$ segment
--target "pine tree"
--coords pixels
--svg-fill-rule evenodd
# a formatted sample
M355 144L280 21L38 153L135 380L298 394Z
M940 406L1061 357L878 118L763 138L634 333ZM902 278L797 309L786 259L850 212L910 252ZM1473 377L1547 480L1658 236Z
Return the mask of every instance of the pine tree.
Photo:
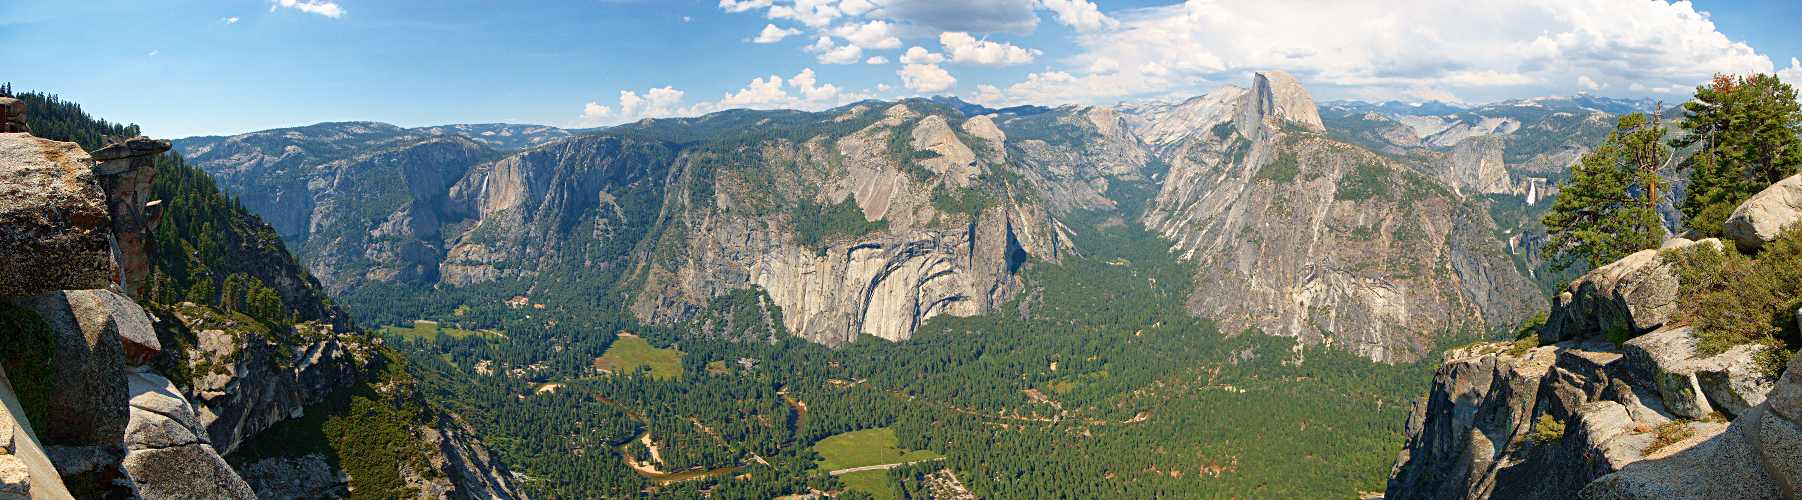
M1740 203L1768 185L1796 173L1802 162L1802 140L1797 137L1802 128L1802 108L1798 104L1796 90L1773 75L1731 76L1718 74L1709 84L1698 87L1694 98L1683 106L1687 115L1680 124L1687 133L1671 142L1672 146L1683 148L1695 147L1696 151L1684 165L1691 172L1686 197L1678 204L1687 226L1702 236L1719 236L1726 219Z
M1563 184L1552 208L1542 220L1552 240L1541 252L1561 269L1579 261L1594 268L1643 249L1656 248L1666 233L1656 205L1664 182L1658 171L1670 154L1660 141L1663 131L1658 114L1632 113L1619 118L1615 131L1573 167L1572 179Z

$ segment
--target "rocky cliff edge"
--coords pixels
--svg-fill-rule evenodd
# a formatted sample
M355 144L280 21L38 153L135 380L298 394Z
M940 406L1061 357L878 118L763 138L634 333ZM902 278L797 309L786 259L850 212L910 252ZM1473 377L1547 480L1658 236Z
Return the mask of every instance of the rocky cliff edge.
M1802 449L1802 360L1792 359L1778 378L1764 365L1773 347L1753 342L1705 354L1691 325L1683 324L1677 313L1683 283L1667 256L1706 247L1723 248L1722 241L1674 238L1659 249L1643 250L1580 276L1555 299L1548 322L1532 335L1513 342L1484 343L1447 352L1427 397L1418 401L1406 427L1407 441L1395 464L1386 493L1389 498L1794 498L1802 467L1795 458ZM1740 247L1753 250L1776 238L1776 230L1802 220L1802 214L1790 206L1786 192L1802 178L1790 178L1750 199L1735 212L1745 231L1729 231Z

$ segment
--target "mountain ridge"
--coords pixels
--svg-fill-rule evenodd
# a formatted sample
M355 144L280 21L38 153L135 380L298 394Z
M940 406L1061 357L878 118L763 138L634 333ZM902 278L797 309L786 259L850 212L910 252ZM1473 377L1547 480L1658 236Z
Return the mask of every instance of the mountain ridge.
M346 219L317 207L382 196L369 154L346 154L305 134L281 142L295 131L278 129L209 144L179 141L203 168L220 175L226 188L252 197L246 204L282 227L285 240L301 243L303 258L334 292L390 297L409 287L501 287L526 296L544 292L547 280L597 290L612 289L642 320L667 325L697 316L714 297L751 286L776 296L790 330L831 343L847 342L862 332L898 341L934 314L987 312L1028 285L1013 278L985 278L934 292L938 272L969 276L979 244L970 236L943 249L952 260L932 265L907 259L881 264L875 283L885 283L893 269L931 269L892 293L870 284L797 285L822 270L860 268L859 245L882 249L941 247L948 235L1001 234L990 261L1011 270L1016 240L1028 260L1051 260L1074 251L1058 219L1077 210L1114 210L1113 184L1149 181L1166 191L1162 208L1121 217L1167 220L1189 203L1179 198L1244 188L1195 189L1166 178L1165 165L1237 164L1235 186L1259 185L1253 164L1271 163L1280 156L1266 147L1247 149L1294 132L1336 134L1295 78L1273 72L1256 75L1250 87L1222 87L1174 105L992 109L946 98L861 102L821 112L729 110L691 118L650 119L601 129L495 157L473 154L439 165L452 186L417 195L414 202L369 205L369 215ZM742 219L744 214L781 214L802 205L832 207L849 202L860 215L833 224L873 225L838 237L848 246L792 251L780 235L807 228L800 217ZM1416 171L1449 183L1448 204L1463 204L1461 190L1517 192L1501 160L1478 155L1449 167L1407 160L1387 170ZM1522 281L1498 278L1527 272L1503 261L1457 257L1500 242L1475 243L1491 236L1472 230L1455 252L1437 251L1446 264L1426 270L1437 277L1465 272L1486 277L1466 285L1438 284L1454 296L1501 297L1480 288ZM607 181L571 170L621 161L616 150L576 152L606 137L665 144L643 174ZM1271 319L1242 324L1318 341L1328 338L1309 326L1309 307L1343 308L1338 298L1314 303L1293 291L1272 295ZM1427 331L1463 328L1504 328L1526 317L1522 305L1492 302L1418 326ZM337 135L397 154L400 163L427 138L363 132L374 126L353 123ZM1427 335L1362 351L1376 360L1405 360L1419 355ZM581 266L607 276L583 285L545 270L573 264L571 248L589 248ZM626 218L623 189L659 206L657 214ZM756 163L778 167L764 174L801 187L748 188L768 182L739 172ZM1174 246L1193 256L1186 231L1181 224L1164 227ZM304 170L313 180L284 181L288 187L256 188L233 179L261 184ZM1193 306L1197 315L1225 312L1198 294ZM600 198L565 190L571 181L605 192ZM812 252L845 253L844 262L815 261ZM1370 290L1360 285L1331 293L1364 296ZM1467 299L1453 300L1435 308L1468 309ZM775 260L720 256L788 254ZM762 228L744 233L717 233L728 227ZM1222 289L1213 296L1240 296L1241 290ZM1341 328L1321 315L1324 332ZM308 199L298 203L272 201L294 195ZM365 242L365 233L394 243ZM1185 159L1207 150L1205 162Z

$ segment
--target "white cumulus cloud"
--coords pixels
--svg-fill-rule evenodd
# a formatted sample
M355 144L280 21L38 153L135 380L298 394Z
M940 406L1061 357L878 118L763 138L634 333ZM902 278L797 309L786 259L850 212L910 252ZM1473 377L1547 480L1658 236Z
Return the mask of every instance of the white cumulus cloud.
M787 109L818 110L838 105L863 96L842 92L836 85L819 83L813 70L806 68L786 80L775 74L754 78L743 88L737 91L725 93L719 101L698 103L689 108L695 114L737 108L760 109Z
M800 30L789 28L780 28L773 24L767 24L753 41L754 43L765 44L776 43L788 37L801 34Z
M236 16L227 17L221 18L221 22L228 24L234 24L240 21L240 18Z
M874 20L866 23L841 26L832 30L833 34L847 40L850 44L867 49L893 49L901 47L901 41L896 35L896 29L895 25L879 20Z
M913 91L925 93L939 92L950 88L956 83L956 79L947 71L935 64L908 64L896 72L901 78L905 87Z
M885 57L881 56L871 56L865 60L865 64L876 65L888 64L889 60Z
M1600 90L1601 86L1593 79L1586 75L1579 75L1576 82L1578 88L1587 91L1593 91Z
M944 55L931 52L919 46L915 46L909 48L902 56L900 61L905 64L937 64L944 61Z
M718 4L721 9L727 12L738 13L760 8L768 8L772 4L771 0L719 0Z
M873 10L878 7L877 3L872 0L842 0L838 5L838 9L844 14L850 16L861 16Z
M822 35L811 45L806 48L807 52L816 54L816 61L822 64L855 64L862 59L862 49L855 45L836 45L831 37Z
M980 40L966 33L960 32L945 32L940 35L940 43L952 62L958 63L993 66L1004 66L1030 63L1039 52L1003 42Z
M1568 94L1577 86L1667 94L1705 82L1713 73L1770 73L1778 67L1746 43L1730 39L1690 2L1650 0L1501 0L1481 2L1446 2L1435 0L1260 0L1256 1L1190 0L1180 4L1109 12L1118 26L1077 36L1078 53L1062 61L1061 71L1034 72L1024 81L995 87L1008 99L1046 98L1041 104L1073 102L1104 103L1126 96L1193 95L1220 84L1244 85L1252 71L1278 69L1292 72L1319 98L1416 99L1457 95L1480 101L1531 95ZM953 61L964 60L950 47L971 41L960 38L944 42Z
M330 18L341 18L346 12L340 5L332 1L320 0L276 0L271 4L270 11L273 12L280 8L294 9L302 12L324 16Z
M1776 74L1781 80L1794 86L1802 85L1802 60L1792 57L1790 61L1789 67L1777 70Z
M841 16L842 12L835 6L835 0L794 0L793 3L770 6L766 16L772 19L791 19L815 28L822 28L831 24L833 20Z
M616 104L608 105L595 101L585 102L581 115L575 120L575 126L589 127L638 121L642 119L693 116L735 108L820 110L871 97L866 93L844 91L831 83L821 83L812 68L807 68L786 79L774 74L754 78L741 89L724 92L717 101L684 102L687 93L669 86L651 88L641 93L628 90L620 91Z
M1119 25L1118 21L1100 12L1096 4L1086 0L1040 0L1040 5L1044 8L1052 11L1061 23L1071 26L1080 32L1087 32L1113 28Z
M674 116L686 112L680 105L685 92L669 86L648 89L642 95L634 91L624 90L619 92L617 107L609 106L592 101L585 104L579 123L586 126L634 121L645 118Z

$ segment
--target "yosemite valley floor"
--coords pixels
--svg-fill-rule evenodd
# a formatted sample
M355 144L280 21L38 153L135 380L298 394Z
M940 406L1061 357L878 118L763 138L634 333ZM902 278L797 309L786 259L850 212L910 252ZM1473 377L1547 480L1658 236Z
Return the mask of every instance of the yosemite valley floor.
M556 496L628 495L640 489L760 497L804 485L829 490L814 444L859 429L892 428L902 448L942 453L964 487L982 499L1057 496L1130 498L1247 495L1262 497L1328 497L1382 489L1409 410L1435 368L1431 362L1383 365L1334 349L1248 332L1224 332L1182 310L1191 274L1166 251L1165 242L1114 215L1090 215L1075 225L1080 247L1094 252L1059 264L1030 263L1026 272L1039 287L1034 295L986 316L933 318L915 337L897 344L867 336L836 350L776 332L767 343L700 339L618 318L610 320L664 348L681 350L681 376L665 377L649 368L601 375L593 367L607 339L543 338L520 332L503 339L462 338L400 343L436 401L471 419L494 448L532 477L527 487ZM718 316L737 318L738 338L765 338L757 293L741 293L719 306ZM876 474L875 483L918 489L937 462ZM678 478L628 469L635 453L666 471L702 471ZM639 442L647 434L660 450L653 457Z

